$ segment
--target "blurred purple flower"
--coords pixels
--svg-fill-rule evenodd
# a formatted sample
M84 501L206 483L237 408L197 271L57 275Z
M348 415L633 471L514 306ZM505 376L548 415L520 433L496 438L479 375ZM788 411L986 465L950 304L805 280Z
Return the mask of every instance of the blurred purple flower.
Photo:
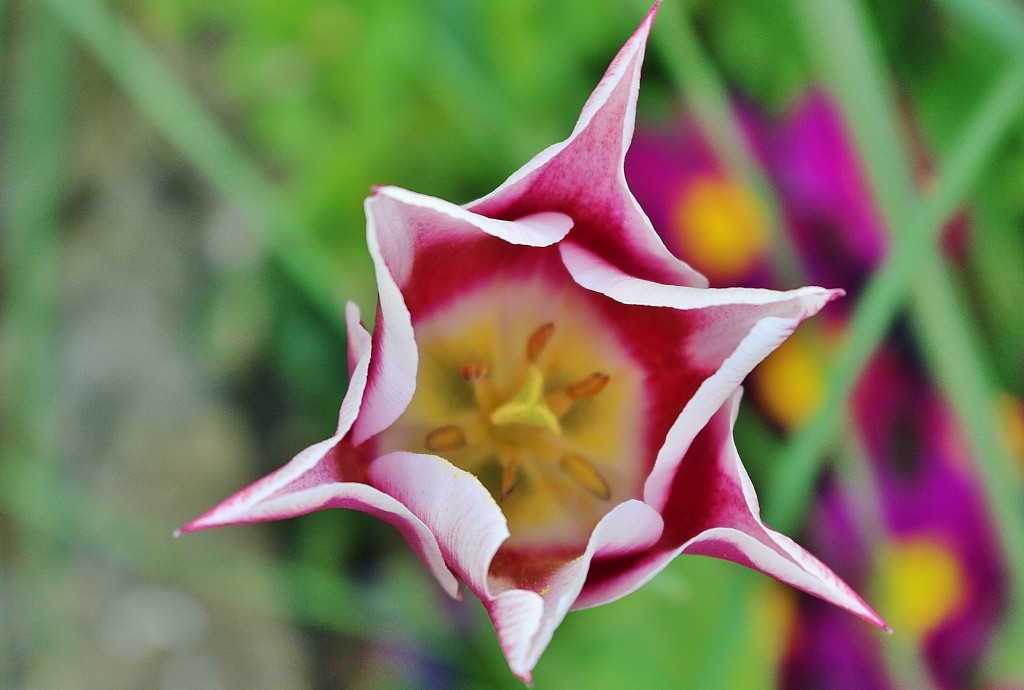
M639 130L626 157L625 169L627 178L638 201L648 214L669 250L704 273L712 286L744 285L763 286L771 279L767 260L768 220L765 210L755 192L731 176L721 164L693 121L680 117L667 128ZM752 127L748 133L752 138L757 134Z
M871 518L858 518L864 498L833 487L823 495L808 538L836 561L837 570L862 587L874 581L890 610L897 634L911 634L920 646L929 673L940 688L965 688L981 660L998 620L1005 591L1002 566L986 507L969 457L950 410L898 336L876 353L858 385L853 405L856 432L868 457L878 504L868 510L879 512L882 548L873 569L870 548L862 529ZM838 109L822 92L813 92L797 104L772 143L770 167L787 223L805 268L813 279L840 286L852 293L851 308L862 285L882 261L886 251L886 232ZM797 626L804 631L787 667L791 687L838 688L864 687L862 679L882 674L870 687L896 686L885 667L881 643L806 601ZM954 252L967 227L962 214L949 224L945 236L947 250ZM841 647L850 647L859 663L846 674L836 671L849 666L823 661ZM920 180L927 179L927 155L919 143L915 151ZM758 400L772 400L772 389L757 394Z
M824 485L809 522L809 543L845 578L859 587L878 586L897 634L911 635L921 650L929 672L940 688L966 688L975 673L1001 614L1006 588L1002 565L985 504L969 457L948 407L909 352L895 339L876 353L858 386L854 407L855 430L868 455L875 497L856 495L830 481ZM798 332L769 356L751 375L751 389L763 413L784 430L795 427L815 412L823 396L825 362L831 341L843 329L845 313L855 304L858 291L885 257L888 236L838 109L823 92L814 91L798 102L778 126L741 107L748 143L773 182L783 220L804 270L812 282L840 287L852 294L845 309L831 310L831 326L816 333ZM886 663L881 640L862 625L808 599L801 602L785 667L784 685L793 688L897 688ZM635 195L647 201L652 218L662 218L666 245L702 269L690 247L673 224L673 209L701 176L727 177L697 130L685 120L672 136L642 131L626 170ZM956 258L962 253L967 221L962 213L950 223L944 235L946 251ZM759 268L768 261L751 260L745 279L776 287L782 278ZM1024 439L1019 403L1007 403L1010 437ZM919 142L913 142L920 184L928 184L928 157ZM704 224L703 232L718 232L714 224Z
M708 555L747 564L882 626L882 619L814 557L761 522L756 498L731 438L742 378L804 320L839 294L816 287L789 291L707 288L706 279L666 251L624 182L623 160L632 132L641 63L656 5L613 62L586 105L570 138L543 151L495 192L465 207L393 187L378 188L367 201L368 241L378 280L379 306L374 334L364 331L355 307L348 308L350 384L334 436L301 452L291 462L183 527L183 531L285 518L328 507L360 509L395 524L446 590L457 597L461 581L481 599L490 614L511 670L525 682L567 611L612 601L641 586L681 552Z
M1004 608L1007 593L1003 568L984 500L973 474L972 462L947 405L909 356L890 346L877 353L859 382L854 401L854 418L870 467L878 503L867 510L879 512L881 551L872 570L871 541L852 524L863 525L871 519L859 518L865 498L830 484L823 493L809 525L808 540L850 581L866 587L874 577L879 596L883 596L896 633L914 637L936 686L952 690L970 686ZM881 644L814 603L802 601L797 640L786 663L787 688L862 688L861 680L868 670L883 679L869 687L897 687L885 672ZM857 665L829 663L836 649L849 649Z

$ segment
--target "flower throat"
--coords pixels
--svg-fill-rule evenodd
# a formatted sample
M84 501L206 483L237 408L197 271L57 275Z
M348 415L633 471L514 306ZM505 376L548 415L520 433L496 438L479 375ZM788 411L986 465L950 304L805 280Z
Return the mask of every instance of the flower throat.
M501 475L489 483L486 471L481 478L498 501L503 502L520 486L523 466L532 463L555 465L580 488L601 501L609 501L612 489L593 462L563 442L562 420L577 402L599 395L609 383L611 376L602 372L594 372L568 385L548 390L549 386L536 362L556 331L554 323L548 322L535 329L525 341L522 381L512 393L503 395L496 387L485 364L475 361L466 362L461 369L462 378L471 389L478 414L468 425L449 424L437 427L427 433L423 441L425 450L444 456L458 466L466 456L476 459L488 458L496 461Z

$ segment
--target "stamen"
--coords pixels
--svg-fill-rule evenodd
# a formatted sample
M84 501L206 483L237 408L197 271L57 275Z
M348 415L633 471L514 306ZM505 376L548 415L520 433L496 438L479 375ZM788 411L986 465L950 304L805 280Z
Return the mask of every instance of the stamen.
M564 389L551 392L544 397L548 407L558 418L562 418L572 407L575 401L595 396L606 387L610 379L609 375L601 372L595 372L584 378L569 385Z
M517 481L517 463L515 458L503 464L501 480L501 492L498 500L503 501L515 490Z
M595 372L581 380L567 386L566 392L573 400L577 400L594 396L601 392L608 383L610 378L607 374L600 372Z
M460 449L466 445L466 438L464 432L459 426L453 425L446 425L433 430L426 437L424 444L427 449L433 452L442 452Z
M609 500L611 496L611 489L603 477L590 461L578 454L572 453L563 456L560 462L560 468L583 488L595 497L603 501Z
M467 381L471 382L476 381L486 376L488 372L486 366L478 362L469 362L462 367L461 373L463 378Z
M536 329L528 338L526 355L529 362L535 362L549 341L553 334L555 326L552 322L548 322Z

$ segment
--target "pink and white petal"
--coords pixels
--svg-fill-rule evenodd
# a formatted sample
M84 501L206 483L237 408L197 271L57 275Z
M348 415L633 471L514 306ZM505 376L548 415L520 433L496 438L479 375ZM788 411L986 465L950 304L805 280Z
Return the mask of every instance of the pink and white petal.
M564 265L576 282L583 287L605 295L618 302L625 304L665 307L681 310L695 310L715 307L747 305L752 306L771 305L796 299L800 301L804 318L815 314L828 302L844 294L841 289L826 289L818 287L804 287L787 291L753 288L698 288L665 284L639 278L627 274L603 257L574 242L570 240L558 244Z
M506 589L495 596L481 597L493 621L504 653L513 673L530 685L533 668L550 642L555 630L572 607L584 586L591 563L595 558L625 556L646 550L656 543L662 534L663 523L659 514L641 501L631 500L618 505L602 518L593 531L584 554L559 568L546 578L540 591L529 589ZM492 580L491 591L500 590L504 584Z
M378 291L378 308L371 348L373 354L363 405L352 429L352 443L357 446L394 423L409 404L414 392L418 362L418 352L409 311L393 272L401 274L411 269L413 247L411 239L407 239L401 227L395 228L391 225L396 222L389 207L374 203L378 196L372 196L365 201L367 220L367 243L374 265ZM390 264L384 259L390 257Z
M572 217L575 223L570 237L636 274L668 283L707 287L707 279L670 253L626 185L623 162L633 133L640 74L647 40L659 2L655 4L639 27L619 52L585 105L577 124L568 139L541 152L492 193L467 205L470 210L493 218L513 218L543 210L559 211Z
M494 252L495 243L509 256L512 247L545 247L560 241L572 227L572 220L566 215L554 212L536 213L513 221L497 220L478 215L445 201L394 187L379 187L366 202L368 248L374 262L379 294L378 320L373 337L374 360L371 368L365 403L353 430L353 444L358 445L391 425L405 409L414 394L418 358L410 306L403 291L429 302L429 294L409 285L420 261L420 271L428 270L429 253L439 249L449 255L467 256L463 265L467 273L481 269L473 261L483 255L478 250L482 242ZM471 289L467 274L464 287Z
M494 626L500 646L512 673L532 688L532 671L536 663L533 642L545 618L545 598L533 590L511 589L500 593L487 601L487 610Z
M350 372L349 386L340 408L337 430L333 436L301 451L287 464L236 493L199 517L182 527L177 533L189 532L210 527L282 519L311 512L303 500L292 505L285 501L273 501L273 510L266 506L270 501L320 485L351 481L360 481L361 477L343 476L342 454L352 451L350 447L342 442L360 413L365 393L371 359L369 335L359 322L359 309L351 302L346 308L346 322L348 331Z
M644 501L659 509L663 508L677 466L693 439L757 364L781 344L802 320L816 313L828 302L842 295L842 291L811 287L788 291L744 288L702 289L661 284L630 276L595 254L571 242L563 242L558 246L563 262L573 279L584 288L604 295L622 304L667 308L695 314L703 312L707 314L702 332L688 336L685 360L694 370L711 372L700 384L670 427L645 486Z
M370 359L369 336L359 323L358 308L349 304L346 314L349 331L349 353L357 356L348 391L341 407L338 430L335 436L309 447L295 456L288 464L240 491L178 530L175 535L214 527L285 519L328 508L349 508L369 513L395 526L411 545L445 590L453 596L458 596L458 582L447 567L437 541L429 528L394 498L370 486L343 476L346 463L339 455L353 450L344 439L358 412L365 388Z
M709 516L710 523L722 525L706 530L683 546L683 553L697 553L728 559L766 573L779 580L840 607L888 631L885 621L874 611L844 582L816 558L788 537L767 527L761 519L756 493L738 453L732 432L738 410L740 395L738 391L723 409L729 418L727 438L718 457L722 493L741 496L745 514L737 513L737 500L719 502L716 506L718 514Z
M679 466L668 502L662 512L666 522L666 537L656 550L667 547L671 554L659 554L655 561L662 566L667 562L666 556L688 553L724 558L756 569L851 612L880 627L886 627L884 621L855 593L823 564L788 538L769 528L762 522L755 492L738 454L732 433L740 397L738 390L700 433ZM654 563L644 563L641 568L648 569Z
M332 508L352 509L364 512L392 525L400 532L448 594L453 597L459 597L459 583L447 566L438 543L429 527L420 520L396 499L369 485L352 482L337 482L318 485L292 492L275 495L258 504L248 511L243 522L254 522L275 520L302 515L315 511ZM216 525L212 524L200 524L193 529L200 529Z
M450 568L483 600L488 596L488 570L497 550L510 535L505 517L491 495L475 476L456 467L443 458L434 455L397 451L378 457L371 465L368 472L370 483L396 499L429 526L436 538Z
M504 206L527 191L531 180L551 165L552 161L559 157L567 157L575 163L576 171L586 178L615 178L621 173L626 152L632 138L641 68L647 40L661 0L657 0L636 30L619 51L587 101L569 138L544 150L515 172L499 188L466 206L489 216L488 209L493 206ZM572 183L580 176L570 176L565 181L567 191L575 194L578 185ZM599 145L585 139L589 132Z
M372 338L362 323L358 306L350 301L346 306L345 318L346 322L347 346L347 361L350 378L358 365L359 361L370 347Z
M457 242L461 239L471 238L481 231L486 234L516 245L542 247L553 245L565 237L573 225L572 219L564 214L553 212L539 213L512 220L499 220L475 213L461 206L430 196L391 186L377 187L374 192L374 209L387 204L391 206L390 227L399 227L410 236L413 245ZM401 286L403 276L394 275Z
M595 529L584 555L559 569L544 582L542 590L517 589L513 583L501 582L489 577L489 569L496 553L509 534L506 521L496 503L476 477L455 467L440 457L399 451L381 457L374 462L369 471L370 481L406 506L431 529L439 544L447 564L482 601L492 617L499 640L513 673L529 684L532 669L583 585L591 559L596 555L626 555L650 548L662 534L663 523L656 511L636 500L621 504L607 514Z
M754 536L738 529L722 527L710 529L694 538L681 549L680 553L703 555L732 561L769 575L780 581L837 606L885 630L890 630L884 620L871 608L844 582L823 564L809 553L784 536L763 526L762 535ZM766 544L765 539L771 540L772 544Z
M644 500L659 510L664 507L669 495L670 487L679 465L696 436L728 398L738 390L744 379L757 365L791 335L803 317L785 318L769 316L757 321L735 350L727 357L713 374L703 381L666 434L665 440L656 457L655 463L644 484Z
M573 605L571 610L580 610L598 606L615 601L635 591L655 577L678 555L677 551L652 549L648 552L631 558L599 560L592 563L588 579Z

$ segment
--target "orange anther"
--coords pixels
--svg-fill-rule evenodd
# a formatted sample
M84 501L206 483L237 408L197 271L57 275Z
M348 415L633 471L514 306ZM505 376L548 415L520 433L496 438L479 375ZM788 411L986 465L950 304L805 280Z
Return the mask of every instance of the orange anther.
M603 390L609 381L609 377L606 373L596 372L566 387L566 392L573 400L577 400L594 396Z
M609 500L611 496L611 489L596 467L588 460L582 456L574 453L564 455L560 462L560 468L583 488L595 497L603 501Z
M424 444L427 449L433 452L442 452L460 449L466 445L466 440L465 435L462 429L455 425L446 425L433 430L426 437Z
M552 322L548 322L536 329L529 337L527 343L527 361L534 362L546 346L553 334L555 326Z
M513 459L503 465L502 469L501 484L501 491L499 501L503 501L515 490L517 481L517 462Z

